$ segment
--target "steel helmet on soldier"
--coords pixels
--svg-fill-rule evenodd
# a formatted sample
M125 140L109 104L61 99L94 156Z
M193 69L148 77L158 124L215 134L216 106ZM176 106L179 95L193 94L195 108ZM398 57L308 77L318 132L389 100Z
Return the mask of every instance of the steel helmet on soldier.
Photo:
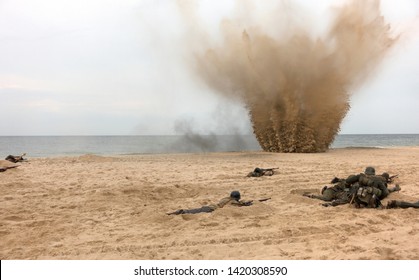
M230 198L232 198L236 200L240 200L241 196L239 191L232 191L230 195Z
M366 168L364 173L367 175L375 175L375 170L374 168L369 166L369 167Z
M262 169L261 169L257 167L254 169L255 174L256 173L262 173Z

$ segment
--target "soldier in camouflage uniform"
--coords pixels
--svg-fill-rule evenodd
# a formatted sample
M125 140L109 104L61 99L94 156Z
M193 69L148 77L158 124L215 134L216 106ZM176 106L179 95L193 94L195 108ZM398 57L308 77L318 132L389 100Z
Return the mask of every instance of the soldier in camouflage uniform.
M351 196L354 191L353 186L347 184L345 179L334 178L331 183L338 183L330 187L325 186L322 190L320 195L305 193L302 195L314 199L319 199L325 201L322 205L326 207L331 206L336 206L349 203L351 199Z
M274 170L279 168L270 168L266 169L256 167L253 172L248 173L247 177L257 177L266 176L270 176L274 175Z
M222 208L227 205L240 206L251 206L253 203L253 201L241 201L241 195L239 191L232 191L229 197L226 197L222 199L216 204L212 204L207 206L203 206L199 208L191 209L180 209L176 211L169 213L166 214L170 215L188 214L205 213L209 213L219 208Z
M354 197L355 205L358 207L364 206L370 208L376 208L381 207L381 200L385 198L392 192L401 190L400 186L396 185L395 187L389 188L387 183L390 181L390 177L387 172L377 176L373 167L367 167L364 173L359 174L350 176L347 180L349 184L358 184L359 186Z
M14 163L25 161L27 160L23 157L27 154L25 153L20 156L17 156L9 155L4 159Z
M401 190L399 184L392 188L388 188L388 182L390 181L390 177L388 173L384 173L381 175L375 175L375 169L372 167L367 167L364 173L359 174L350 176L347 180L349 184L352 184L358 182L361 188L371 187L379 190L381 192L375 191L379 199L384 199L392 192Z

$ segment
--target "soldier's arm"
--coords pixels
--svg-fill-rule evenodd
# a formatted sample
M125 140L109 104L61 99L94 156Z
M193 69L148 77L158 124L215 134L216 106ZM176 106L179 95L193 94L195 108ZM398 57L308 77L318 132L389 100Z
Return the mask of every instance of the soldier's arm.
M347 177L345 181L347 183L345 184L351 185L359 181L359 180L361 176L360 174L356 175L351 175Z
M305 193L302 195L310 198L317 199L325 201L330 201L330 199L323 197L325 196L312 194L306 193Z
M254 203L253 202L252 200L248 201L232 201L231 203L232 205L241 207L242 206L250 206Z

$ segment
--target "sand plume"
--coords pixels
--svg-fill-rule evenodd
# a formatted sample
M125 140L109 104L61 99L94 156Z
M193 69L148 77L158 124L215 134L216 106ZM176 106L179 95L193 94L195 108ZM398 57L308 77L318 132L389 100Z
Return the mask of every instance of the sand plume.
M207 46L206 51L197 55L197 71L207 84L221 94L243 102L248 110L254 133L263 150L274 152L322 152L328 149L339 131L341 122L350 108L349 100L351 92L372 74L396 40L390 33L390 26L385 21L380 12L380 2L354 0L333 10L334 16L326 33L318 37L310 27L310 22L304 28L290 21L285 23L283 19L288 17L280 9L271 16L282 19L275 28L278 32L269 32L255 23L244 28L232 19L224 20L221 25L223 37L221 43L216 46ZM210 39L206 38L205 43L211 44ZM240 19L247 18L242 15Z

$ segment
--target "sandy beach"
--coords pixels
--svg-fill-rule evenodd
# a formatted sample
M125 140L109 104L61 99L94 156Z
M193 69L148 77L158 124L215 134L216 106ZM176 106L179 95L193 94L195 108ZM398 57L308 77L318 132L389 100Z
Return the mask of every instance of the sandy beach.
M28 162L19 163L19 167L0 173L0 259L206 259L415 259L419 259L419 209L357 209L348 205L333 207L322 207L320 201L301 196L305 192L319 192L334 177L344 177L361 172L369 165L376 167L377 173L387 172L400 175L394 182L400 184L402 190L389 196L382 204L395 198L413 202L419 200L419 147L333 149L325 153L307 154L295 154L252 152L118 156L85 155L77 157L43 158L29 158ZM236 207L228 206L210 213L191 215L166 215L167 212L183 208L194 208L217 202L234 190L239 190L244 200L272 198L265 202L257 202L251 207ZM275 176L250 178L244 176L256 167L279 167Z

